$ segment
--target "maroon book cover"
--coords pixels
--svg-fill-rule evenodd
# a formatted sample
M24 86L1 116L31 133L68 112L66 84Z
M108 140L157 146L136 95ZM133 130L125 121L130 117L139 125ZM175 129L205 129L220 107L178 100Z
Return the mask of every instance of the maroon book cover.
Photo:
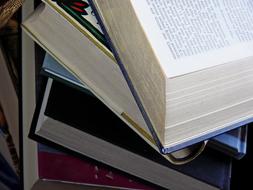
M132 189L140 189L151 190L156 188L146 184L134 179L134 177L130 177L112 168L108 169L109 167L102 164L97 164L88 159L80 159L70 155L65 154L39 144L38 160L39 174L39 178L42 179L61 181L76 183L87 184L112 187Z

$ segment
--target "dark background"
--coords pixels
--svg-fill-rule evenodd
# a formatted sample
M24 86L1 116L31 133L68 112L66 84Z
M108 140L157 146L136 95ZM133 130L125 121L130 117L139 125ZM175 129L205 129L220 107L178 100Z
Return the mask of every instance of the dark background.
M253 179L251 172L251 167L253 159L253 135L253 127L252 129L253 124L250 124L248 128L248 135L247 150L247 154L240 160L233 160L232 169L231 188L231 190L236 190L251 189L252 185Z

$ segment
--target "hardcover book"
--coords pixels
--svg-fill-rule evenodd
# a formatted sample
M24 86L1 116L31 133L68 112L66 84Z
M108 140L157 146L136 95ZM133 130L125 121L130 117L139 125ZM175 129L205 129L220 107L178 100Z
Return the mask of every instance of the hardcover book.
M30 137L39 142L68 151L73 155L84 157L86 156L142 179L165 188L178 190L187 188L195 190L198 189L225 189L229 188L231 159L210 149L205 151L198 157L190 163L180 166L173 165L159 153L155 150L126 125L122 125L122 121L116 116L112 116L107 107L100 102L95 97L55 81L49 78L48 83L44 96L37 105L36 111L33 119ZM82 111L77 111L81 108Z
M45 180L58 181L75 184L90 185L96 186L109 187L117 189L129 189L139 190L143 189L148 190L155 190L159 187L134 177L130 175L90 159L84 157L81 159L72 155L45 145L39 144L38 147L38 160L39 178Z
M119 117L125 122L140 136L157 151L160 151L155 142L144 120L121 72L105 42L105 39L89 5L86 1L82 1L83 5L84 13L80 14L73 10L72 9L74 5L58 1L52 1L50 0L38 7L36 11L23 24L24 30L56 60L76 77L89 87L89 90L106 105ZM192 160L202 152L206 144L204 141L197 152L196 151L185 159L178 160L171 154L166 155L165 158L176 164L182 164ZM63 35L50 35L57 32L61 30ZM68 9L72 6L71 11ZM75 54L80 50L79 54ZM56 21L58 24L54 24Z
M186 146L217 135L234 128L238 123L252 120L253 113L251 108L253 99L253 92L249 90L253 77L252 73L253 25L252 2L248 0L210 1L204 2L200 0L193 1L141 0L126 0L122 1L114 0L89 0L115 57L147 124L157 144L163 153L171 152L177 148Z
M244 32L242 36L235 35L235 19L229 20L229 29L225 23L232 14L241 19L245 15L251 17L250 11L251 4L241 3L237 11L224 11L227 6L224 2L201 4L200 0L187 6L182 2L167 4L162 1L156 4L152 1L145 0L139 1L92 1L95 9L92 10L87 1L67 1L45 0L45 5L41 6L30 18L23 23L23 27L33 39L52 55L55 59L88 86L90 90L134 130L152 146L163 153L169 153L210 138L252 121L253 112L251 108L253 103L252 97L253 91L251 87L253 82L253 75L251 60L251 51L245 48L252 44L250 37ZM175 34L167 30L158 30L160 14L165 10L169 13L164 21L173 21L174 25L166 24L163 26L179 33ZM179 14L180 6L183 11L181 20L189 21L189 27L185 31L189 38L179 38L179 34L183 35L183 23L174 21ZM194 18L190 19L190 12L200 7L202 5L201 14L193 14ZM95 12L102 29L98 25L93 13ZM196 26L202 27L199 34ZM170 41L170 32L175 37ZM182 39L188 39L184 44ZM205 23L205 25L196 25L200 23ZM220 13L224 12L224 18ZM110 12L114 15L106 15ZM224 33L226 38L221 37ZM171 11L175 11L173 16ZM241 15L237 13L246 13Z
M247 126L243 126L238 128L210 139L209 140L207 144L207 146L220 151L232 157L237 159L241 159L246 153L247 143ZM42 69L42 74L46 76L70 86L79 90L83 92L95 96L89 91L88 87L71 73L55 60L54 61L53 57L48 54L46 54L43 62Z

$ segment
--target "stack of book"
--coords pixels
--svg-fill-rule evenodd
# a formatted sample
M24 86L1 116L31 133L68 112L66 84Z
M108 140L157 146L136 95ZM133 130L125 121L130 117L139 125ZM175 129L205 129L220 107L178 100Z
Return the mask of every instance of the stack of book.
M42 74L48 77L43 93L38 100L30 132L31 138L50 147L39 145L39 175L41 179L53 180L115 188L152 189L164 188L169 189L229 189L231 170L231 157L239 159L246 155L247 126L253 119L253 91L251 87L253 83L253 77L251 60L253 55L251 51L253 37L249 26L253 26L250 5L241 0L234 8L222 1L207 3L200 1L189 3L182 1L177 2L144 0L137 1L129 0L124 1L112 0L65 0L45 0L22 25L27 34L47 52L41 70ZM59 149L69 154L54 150ZM244 24L238 22L239 17Z

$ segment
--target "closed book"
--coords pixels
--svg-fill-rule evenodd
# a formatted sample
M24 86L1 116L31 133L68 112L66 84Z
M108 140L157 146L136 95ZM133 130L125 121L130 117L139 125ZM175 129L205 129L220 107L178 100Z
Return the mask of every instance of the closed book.
M210 149L205 151L198 157L190 163L180 166L173 165L159 153L155 150L126 125L122 125L122 121L115 115L111 115L107 107L96 98L87 94L58 82L49 79L48 83L44 96L37 105L36 111L34 116L30 133L30 137L37 141L66 150L70 150L73 155L85 157L86 156L142 179L165 188L178 190L187 188L190 189L225 189L229 187L231 164L231 159Z
M81 159L74 156L44 145L40 144L38 146L38 158L39 178L44 180L59 181L76 184L80 184L87 185L108 187L120 189L144 189L148 190L157 189L158 187L139 179L137 179L132 176L128 175L113 168L109 167L90 159L81 158Z

